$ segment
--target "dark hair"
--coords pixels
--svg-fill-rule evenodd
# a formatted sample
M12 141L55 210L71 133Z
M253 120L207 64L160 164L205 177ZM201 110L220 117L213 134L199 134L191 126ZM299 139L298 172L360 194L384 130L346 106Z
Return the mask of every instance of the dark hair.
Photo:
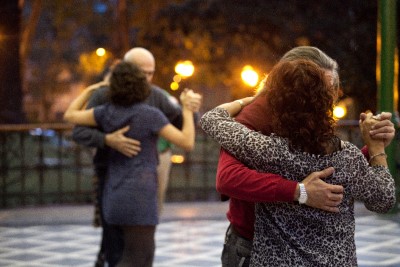
M111 75L110 82L110 99L113 104L123 106L129 106L134 104L145 100L149 96L150 92L150 87L143 72L135 65L130 63L124 62L119 62L114 68Z
M293 60L291 61L281 61L274 67L267 78L265 85L265 92L258 97L266 97L266 105L268 117L270 121L272 131L280 136L288 138L292 148L298 149L316 154L326 154L326 145L333 140L334 134L334 127L335 121L332 113L337 89L332 86L325 75L325 71L312 61L306 60Z

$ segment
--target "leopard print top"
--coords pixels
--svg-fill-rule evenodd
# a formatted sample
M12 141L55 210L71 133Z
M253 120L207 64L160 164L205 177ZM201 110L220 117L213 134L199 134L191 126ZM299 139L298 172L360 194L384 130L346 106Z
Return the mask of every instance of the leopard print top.
M251 266L294 266L299 267L332 266L357 266L356 252L354 237L355 226L354 211L354 200L362 201L369 210L382 213L391 209L395 202L395 188L394 181L388 169L382 166L370 166L358 148L351 143L342 141L342 149L331 154L325 155L316 155L303 152L290 150L288 140L275 135L265 136L246 127L234 121L225 109L216 108L203 115L199 123L204 131L217 141L224 148L248 166L261 172L277 173L291 180L300 181L309 174L331 166L335 168L335 174L325 179L327 183L343 185L345 191L343 201L339 207L340 213L330 213L294 203L257 203L256 208L256 215L255 232L251 262Z

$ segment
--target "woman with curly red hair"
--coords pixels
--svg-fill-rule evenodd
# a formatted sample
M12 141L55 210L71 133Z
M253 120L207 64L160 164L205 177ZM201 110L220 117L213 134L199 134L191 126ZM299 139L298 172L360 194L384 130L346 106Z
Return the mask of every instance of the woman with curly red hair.
M333 81L332 73L322 71L314 62L306 60L296 60L298 61L281 62L273 69L265 83L265 90L261 91L259 96L265 99L266 103L265 107L273 132L280 136L288 138L293 147L310 153L319 154L324 153L327 141L338 138L334 136L335 121L332 115L334 103L338 95L338 87L326 81Z
M256 220L250 266L357 266L357 262L354 235L355 222L354 215L354 200L362 201L369 210L383 213L391 209L395 202L395 190L394 181L388 169L384 149L384 141L370 138L369 131L377 121L371 114L363 114L366 118L360 122L361 131L369 150L369 163L355 145L339 139L334 132L333 106L338 96L338 79L333 72L324 70L311 61L303 60L283 61L276 65L267 78L263 89L255 98L254 103L263 103L264 118L258 119L268 121L262 132L271 132L270 137L251 130L231 118L239 112L243 106L252 105L253 97L221 105L203 115L200 122L203 129L225 149L248 166L260 172L275 173L292 180L299 181L312 172L331 167L335 169L334 174L324 180L328 183L342 185L344 189L344 196L338 213L331 213L294 202L256 203Z

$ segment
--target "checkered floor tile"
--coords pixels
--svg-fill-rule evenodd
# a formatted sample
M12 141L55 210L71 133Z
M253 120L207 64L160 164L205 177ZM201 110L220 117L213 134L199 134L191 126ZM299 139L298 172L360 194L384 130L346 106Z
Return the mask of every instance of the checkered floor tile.
M92 267L98 248L100 233L100 229L85 225L44 225L15 228L16 227L0 227L0 267L10 266L14 267L59 267L63 266L86 267ZM224 234L228 223L223 220L182 220L161 223L158 227L156 235L156 254L154 267L215 267L220 266L220 256L222 248ZM381 266L400 267L400 223L377 216L364 216L356 219L356 235L357 251L360 267L369 266L377 267Z

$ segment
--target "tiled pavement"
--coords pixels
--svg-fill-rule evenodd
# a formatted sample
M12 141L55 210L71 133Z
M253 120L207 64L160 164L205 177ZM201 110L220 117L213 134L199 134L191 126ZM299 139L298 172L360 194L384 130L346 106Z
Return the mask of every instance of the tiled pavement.
M0 267L6 266L25 267L54 267L63 266L86 267L92 266L97 252L100 234L100 228L93 228L90 224L92 209L88 206L82 207L58 207L0 211ZM156 255L154 267L215 267L220 266L220 255L222 247L224 233L227 226L224 214L226 209L226 203L198 203L172 204L166 206L162 220L157 229L156 238ZM383 266L400 267L400 224L399 215L381 216L370 213L358 208L356 219L356 235L357 251L360 267L369 266L376 267Z

